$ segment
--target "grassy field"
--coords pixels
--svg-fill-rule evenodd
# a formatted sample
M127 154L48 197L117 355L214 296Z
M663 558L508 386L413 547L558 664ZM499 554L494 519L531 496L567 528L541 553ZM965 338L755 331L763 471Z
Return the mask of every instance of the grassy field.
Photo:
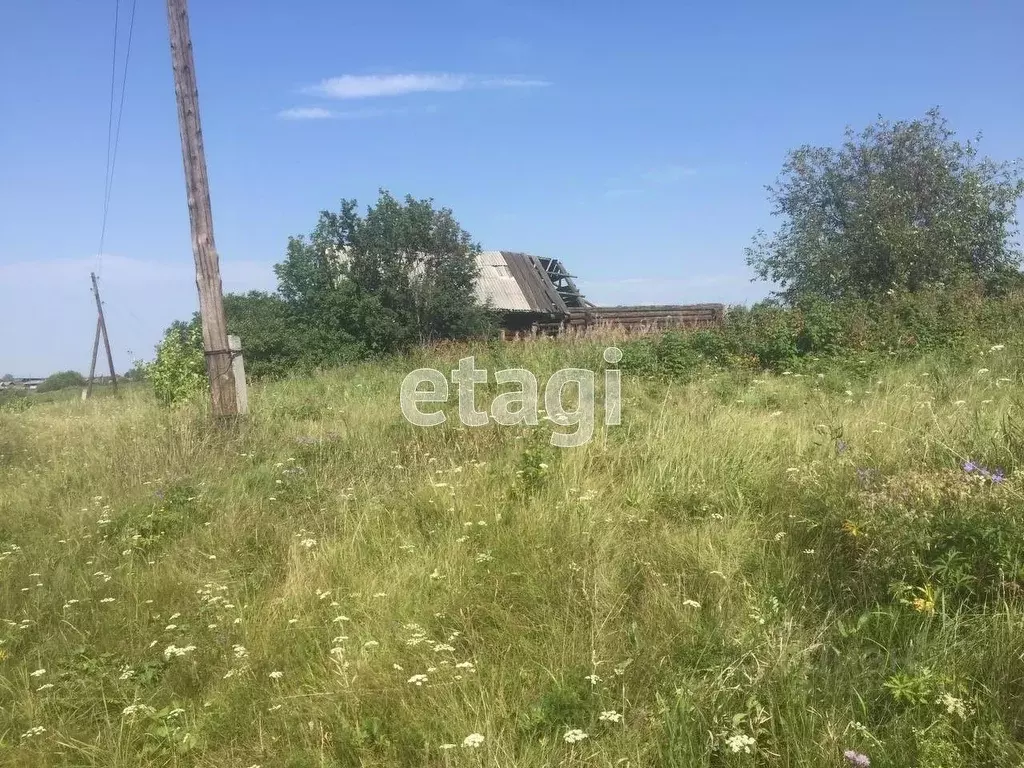
M843 766L975 766L1022 767L1024 736L1024 509L1017 463L1024 455L1024 434L1015 421L1023 358L1010 346L978 350L968 365L941 358L802 373L708 372L685 384L623 376L622 425L602 428L580 449L555 449L547 443L553 427L415 427L402 420L397 397L403 374L424 362L449 371L465 348L252 388L247 422L223 432L209 429L199 407L165 411L138 388L120 398L44 403L0 418L0 766L208 766L212 768L360 766ZM586 340L483 348L477 364L492 369L521 364L542 375L570 363L602 371L601 344Z

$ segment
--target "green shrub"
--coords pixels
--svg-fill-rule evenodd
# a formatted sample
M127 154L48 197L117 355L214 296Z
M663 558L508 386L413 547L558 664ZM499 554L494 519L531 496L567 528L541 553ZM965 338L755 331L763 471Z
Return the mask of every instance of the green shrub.
M692 347L692 338L677 332L668 332L661 337L657 346L656 351L659 370L663 375L676 379L688 380L701 363L700 354Z
M175 405L191 399L205 388L206 382L205 364L202 344L201 329L196 322L189 326L177 322L169 328L160 344L156 348L156 359L146 366L146 378L152 383L154 394L164 405Z
M76 371L69 370L50 375L39 385L36 391L42 393L56 391L72 387L80 387L84 386L86 382L84 377Z

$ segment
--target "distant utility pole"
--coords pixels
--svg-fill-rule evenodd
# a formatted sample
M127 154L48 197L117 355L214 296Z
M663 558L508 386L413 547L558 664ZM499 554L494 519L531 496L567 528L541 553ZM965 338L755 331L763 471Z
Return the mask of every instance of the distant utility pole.
M92 291L95 298L98 313L96 330L89 376L87 386L83 397L88 398L91 394L94 380L98 354L99 342L102 334L107 358L112 385L115 393L117 392L117 382L104 315L102 303L99 292L96 274L91 272Z
M187 0L167 0L167 6L171 51L194 256L196 269L207 373L209 377L213 415L223 417L238 416L236 385L228 339L218 258L214 241L213 222L199 112L198 95L187 11Z

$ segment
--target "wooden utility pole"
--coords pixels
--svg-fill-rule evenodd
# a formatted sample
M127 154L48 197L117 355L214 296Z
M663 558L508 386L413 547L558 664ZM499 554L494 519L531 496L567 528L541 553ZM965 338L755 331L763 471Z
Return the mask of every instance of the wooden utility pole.
M94 295L98 313L97 320L97 325L89 376L85 395L87 399L91 394L93 385L98 354L98 348L101 335L103 339L105 348L112 385L115 393L117 392L117 381L105 320L102 303L99 292L96 274L91 272L92 291Z
M188 18L187 0L167 0L171 52L194 257L196 268L206 366L211 392L212 411L215 416L228 417L238 415L238 410L231 352L229 347L218 256L215 247L211 204L199 113L198 96Z
M95 336L88 379L86 388L83 392L83 400L91 396L93 381L94 381L97 358L102 326L98 317Z

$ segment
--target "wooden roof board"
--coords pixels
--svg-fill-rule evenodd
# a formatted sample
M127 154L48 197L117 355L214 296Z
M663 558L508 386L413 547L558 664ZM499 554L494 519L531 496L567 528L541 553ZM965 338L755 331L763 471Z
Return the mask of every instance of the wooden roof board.
M546 313L557 313L564 314L567 310L564 304L540 263L537 259L526 254L509 252L502 252L509 268L534 311Z

